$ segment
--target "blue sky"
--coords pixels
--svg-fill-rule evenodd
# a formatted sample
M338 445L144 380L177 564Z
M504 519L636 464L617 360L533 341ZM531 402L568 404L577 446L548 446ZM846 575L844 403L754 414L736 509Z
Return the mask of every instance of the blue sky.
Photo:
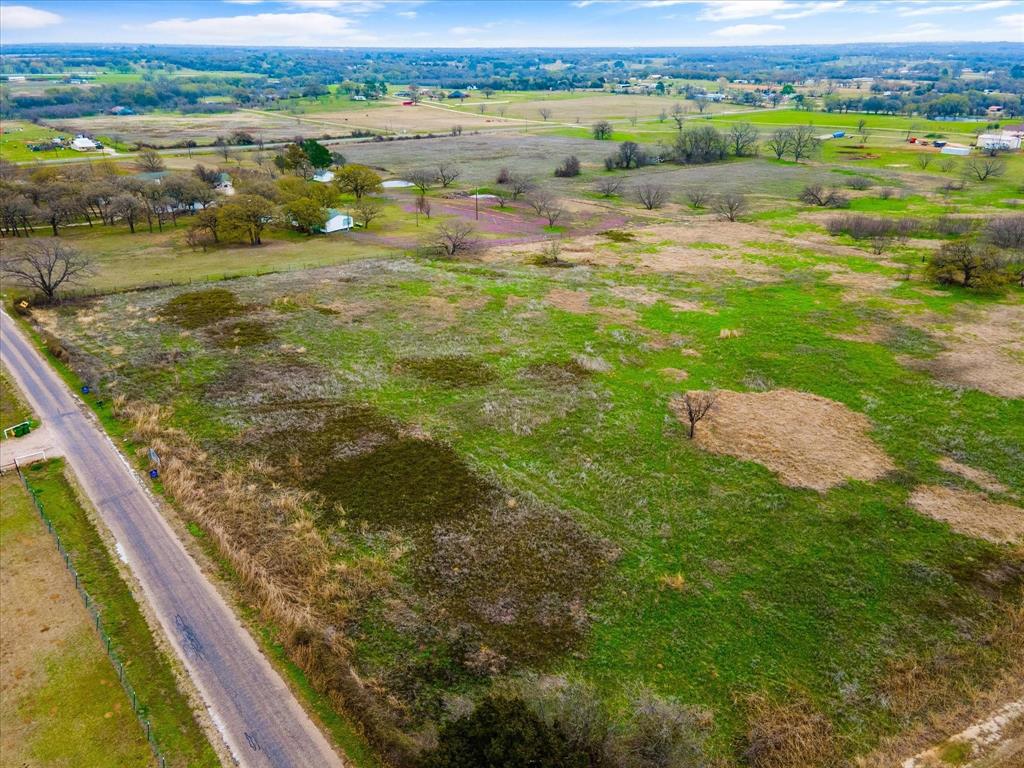
M659 0L539 0L458 2L451 0L41 0L2 0L0 7L0 40L4 43L51 42L116 42L185 44L398 47L532 47L750 45L787 43L806 44L858 42L1024 41L1024 0Z

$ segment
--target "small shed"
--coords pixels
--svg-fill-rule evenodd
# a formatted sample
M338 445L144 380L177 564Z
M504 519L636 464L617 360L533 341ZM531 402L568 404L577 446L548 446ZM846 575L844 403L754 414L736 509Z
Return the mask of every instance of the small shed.
M339 231L347 231L352 229L354 225L353 218L337 209L328 209L328 218L324 226L321 231L327 234Z
M969 147L952 145L947 145L941 148L941 153L946 155L969 156L971 151Z
M325 183L329 183L333 181L335 177L334 173L328 169L322 169L324 170L317 171L312 178L313 182Z
M235 191L233 185L232 180L229 174L222 172L219 176L216 184L214 188L216 192L229 196L234 195Z

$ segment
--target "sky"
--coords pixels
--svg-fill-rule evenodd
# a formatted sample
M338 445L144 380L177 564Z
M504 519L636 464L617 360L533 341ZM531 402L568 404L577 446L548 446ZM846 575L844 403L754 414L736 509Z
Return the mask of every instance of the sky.
M705 46L879 42L1007 41L1024 43L1024 0L515 0L155 0L0 0L0 44L61 42L348 47L590 47Z

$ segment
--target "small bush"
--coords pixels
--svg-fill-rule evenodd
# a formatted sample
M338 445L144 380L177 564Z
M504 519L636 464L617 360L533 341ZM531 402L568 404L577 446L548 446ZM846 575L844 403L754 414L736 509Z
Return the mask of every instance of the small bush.
M848 180L847 185L850 189L861 191L868 189L873 185L873 181L867 177L859 176L854 176Z
M1006 285L1011 279L1008 268L1008 260L994 247L988 244L973 243L965 241L944 243L929 259L926 270L929 277L940 284L957 285L981 291L996 291Z
M599 233L601 236L613 241L621 243L626 242L632 242L636 240L635 234L631 232L620 230L611 229Z
M581 165L579 159L575 156L570 156L563 161L556 169L554 173L555 177L574 177L579 175L581 170Z
M202 327L235 315L242 314L245 308L238 300L234 293L222 288L215 288L206 290L183 293L168 301L163 307L161 313L165 319L183 327L192 329Z
M743 754L746 764L754 768L832 768L838 759L838 750L832 726L827 717L818 711L808 702L802 699L784 703L773 702L756 695L748 700L748 718L747 747Z
M969 218L946 216L942 216L935 220L932 226L935 234L953 236L966 234L971 231L974 225L974 221Z
M512 176L511 172L509 168L503 166L499 171L496 177L496 184L506 184L510 181Z

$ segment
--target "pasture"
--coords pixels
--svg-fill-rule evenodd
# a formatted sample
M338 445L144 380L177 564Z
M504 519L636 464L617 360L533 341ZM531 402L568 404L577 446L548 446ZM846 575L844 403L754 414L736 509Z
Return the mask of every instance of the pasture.
M1008 177L942 194L945 174L879 161L863 174L849 157L802 164L758 159L689 168L665 164L629 172L623 194L600 199L593 190L613 143L546 135L490 134L346 145L345 156L394 178L447 159L464 171L452 188L430 191L435 216L415 227L411 191L386 191L386 215L369 230L331 239L273 231L262 248L225 246L189 253L178 232L68 231L102 265L94 287L124 289L150 278L290 268L220 283L112 293L33 311L34 322L61 338L77 368L98 383L137 439L179 459L165 486L198 529L216 530L229 558L293 547L289 564L268 574L305 601L314 635L324 625L342 629L347 645L324 650L298 632L284 644L315 676L328 657L352 666L373 696L335 690L378 748L419 750L454 707L546 675L579 685L625 729L638 689L705 712L701 735L708 758L732 766L779 717L797 717L834 759L865 755L889 737L990 689L1011 691L1020 639L1013 612L1021 577L1019 552L1005 542L1024 531L1020 380L1024 305L1018 290L992 297L926 283L915 266L945 236L922 233L876 254L862 241L827 234L824 211L794 201L806 184L838 185L865 174L869 188L849 191L851 210L935 220L951 212L984 217L1008 210L1017 183ZM521 203L483 208L481 252L470 258L438 259L416 247L441 221L476 218L470 193L508 164L539 180L568 153L584 161L581 177L550 181L573 215L559 231L560 266L535 265L549 234ZM748 193L753 206L742 222L726 222L687 203L686 192L709 186ZM720 390L718 408L688 440L680 403L686 392ZM647 212L627 192L644 178L670 187L671 202ZM1010 528L992 528L993 509ZM314 585L303 574L330 572Z

